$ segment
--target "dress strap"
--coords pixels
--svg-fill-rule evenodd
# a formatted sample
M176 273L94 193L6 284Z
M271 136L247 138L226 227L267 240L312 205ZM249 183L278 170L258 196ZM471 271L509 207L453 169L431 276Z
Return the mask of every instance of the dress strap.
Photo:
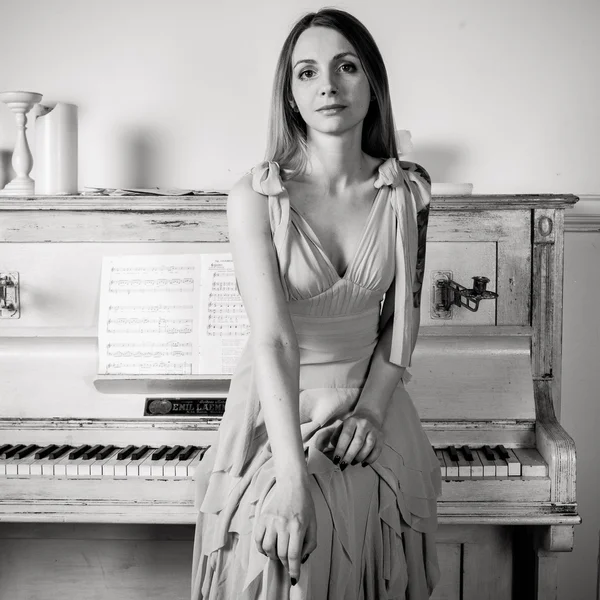
M252 187L255 191L268 197L269 201L269 213L274 245L280 251L286 233L289 220L290 205L289 198L281 180L279 163L272 161L263 161L251 169L252 179Z
M417 213L430 205L431 195L429 178L425 170L417 164L390 158L379 167L379 176L374 185L379 188L385 185L390 187L390 200L396 215L397 230L395 250L395 297L392 340L389 361L399 366L410 367L413 348L413 321L414 317L413 296L413 287L419 284L416 279L417 271L418 236Z

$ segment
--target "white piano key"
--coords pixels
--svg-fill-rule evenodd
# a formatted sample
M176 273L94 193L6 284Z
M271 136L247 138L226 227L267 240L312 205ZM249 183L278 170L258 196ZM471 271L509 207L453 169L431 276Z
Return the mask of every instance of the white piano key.
M513 449L507 449L509 456L507 460L508 466L508 477L515 476L521 476L521 464L518 458L515 453Z
M471 477L471 462L466 459L461 450L457 450L458 460L458 477Z
M487 459L484 454L482 450L477 450L473 452L476 452L483 466L483 477L496 477L496 466L495 462Z
M151 447L146 454L139 459L132 459L127 466L127 476L136 477L140 476L139 468L148 458L152 454L153 450Z
M86 459L80 458L77 462L77 477L91 477L91 469L94 459Z
M446 476L446 465L442 451L436 448L435 453L438 458L440 464L441 476L444 477Z
M5 465L5 472L7 476L12 476L17 475L18 471L18 462L20 462L20 459L17 459L15 455L11 458L6 460Z
M43 472L43 466L46 461L47 463L47 458L43 459L36 459L30 466L30 475L33 476L42 476Z
M548 475L548 468L546 463L543 458L536 449L530 448L515 448L514 450L515 454L521 463L521 471L523 477L544 477Z
M28 476L32 475L31 469L33 464L40 461L39 459L35 459L35 452L32 452L31 454L24 458L18 461L17 466L17 474L20 476Z
M128 458L124 461L118 460L118 454L123 448L117 448L115 452L110 456L108 460L103 463L102 468L102 476L108 478L115 477L115 470L117 465L120 465L124 462L128 462Z
M496 468L496 477L508 477L508 464L506 460L498 457L494 461Z
M164 456L160 459L151 461L151 477L164 477L164 468L167 463L172 461L167 461Z
M446 464L446 477L458 477L458 462L451 459L449 454L447 450L442 450L443 457Z
M178 459L173 459L166 462L163 469L163 477L176 477L176 472L177 466L181 461Z
M147 478L151 477L151 467L152 459L151 461L152 453L152 449L145 457L141 464L139 466L139 476L142 477L147 477Z
M477 452L473 450L473 460L471 464L471 477L483 477L484 471L483 465L479 456Z
M116 455L119 450L118 448L115 448L106 458L98 460L96 459L92 462L91 469L91 477L103 477L103 467L112 457Z
M69 458L65 465L66 477L77 477L78 473L78 464L80 459L73 459Z
M190 464L188 466L188 477L193 477L196 468L200 462L204 454L204 449L201 449L195 456L191 458Z
M127 466L132 462L131 455L126 458L121 460L117 460L114 466L114 478L122 478L127 477Z
M66 466L73 460L69 458L70 451L68 451L58 459L54 461L51 461L52 471L52 475L62 477L67 475Z

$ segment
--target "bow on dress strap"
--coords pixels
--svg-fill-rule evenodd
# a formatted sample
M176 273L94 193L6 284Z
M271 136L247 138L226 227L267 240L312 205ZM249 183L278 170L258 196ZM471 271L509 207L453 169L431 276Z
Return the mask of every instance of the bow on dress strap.
M399 366L410 367L413 347L413 322L417 308L413 305L414 290L418 289L417 272L418 236L417 213L430 205L431 187L427 174L419 165L389 157L379 168L379 176L374 185L378 188L389 186L391 190L391 204L396 214L397 228L395 251L396 266L395 271L395 299L393 319L393 333L389 361Z
M278 163L273 161L265 161L252 168L250 172L253 175L252 180L252 187L257 192L267 196L275 196L280 194L284 189L280 175L280 168Z

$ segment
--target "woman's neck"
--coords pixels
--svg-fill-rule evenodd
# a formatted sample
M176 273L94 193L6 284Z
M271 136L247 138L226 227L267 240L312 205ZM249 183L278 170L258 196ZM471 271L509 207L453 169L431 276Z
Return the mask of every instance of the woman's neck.
M372 175L368 158L361 148L361 140L344 136L326 136L321 134L316 136L311 136L308 141L308 158L307 177L317 184L331 195L337 195L342 194L350 188L362 183Z

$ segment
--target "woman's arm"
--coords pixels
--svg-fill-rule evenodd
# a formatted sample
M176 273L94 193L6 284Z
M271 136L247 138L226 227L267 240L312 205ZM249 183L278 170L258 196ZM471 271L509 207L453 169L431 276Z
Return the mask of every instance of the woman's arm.
M275 465L277 480L292 483L302 481L308 477L300 431L299 412L299 352L295 333L279 277L277 260L272 240L267 198L253 190L251 184L252 176L248 174L238 181L231 190L228 198L227 213L231 248L239 290L249 319L251 330L250 340L255 371L257 391L259 395Z
M382 312L384 325L374 352L365 384L355 411L360 410L370 411L379 423L383 423L389 402L406 369L389 362L393 329L393 315L395 295L395 281L393 281L386 295ZM420 315L421 295L425 269L426 244L429 210L429 206L420 211L417 215L418 237L418 247L415 277L413 284L412 344L411 354L415 347L420 326Z

